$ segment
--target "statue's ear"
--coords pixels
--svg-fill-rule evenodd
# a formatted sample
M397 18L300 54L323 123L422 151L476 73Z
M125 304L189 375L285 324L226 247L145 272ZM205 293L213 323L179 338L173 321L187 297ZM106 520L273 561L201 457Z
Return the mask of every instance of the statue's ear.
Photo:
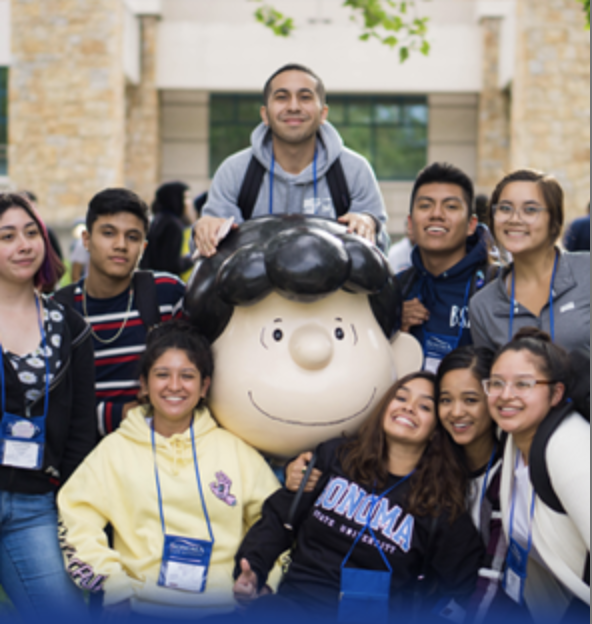
M399 331L391 341L391 348L396 368L398 379L410 373L416 372L421 370L423 365L423 351L421 345L417 339L410 334L405 332Z

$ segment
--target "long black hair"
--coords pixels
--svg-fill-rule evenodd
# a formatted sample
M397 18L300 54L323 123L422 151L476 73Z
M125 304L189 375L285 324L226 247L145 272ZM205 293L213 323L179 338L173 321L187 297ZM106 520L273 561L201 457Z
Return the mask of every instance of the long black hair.
M434 408L435 430L429 441L410 481L410 490L408 500L409 512L415 515L437 517L445 512L452 521L465 511L466 499L467 477L451 442L437 416L437 390L436 377L431 373L424 370L408 375L398 380L390 388L354 437L340 448L339 457L345 473L353 480L371 488L375 484L381 488L385 486L388 478L388 446L384 428L384 418L389 405L403 386L416 379L423 379L431 383L434 389Z
M440 364L437 375L437 380L439 391L441 388L443 379L449 373L458 370L469 370L473 376L480 384L489 377L494 358L494 353L489 349L482 347L476 347L472 345L468 345L458 348L446 355ZM463 448L456 444L448 432L446 434L454 448L458 458L464 468L467 475L469 475L471 471ZM497 439L495 427L495 423L492 418L491 423L491 434L492 438L498 445L498 451L500 443Z

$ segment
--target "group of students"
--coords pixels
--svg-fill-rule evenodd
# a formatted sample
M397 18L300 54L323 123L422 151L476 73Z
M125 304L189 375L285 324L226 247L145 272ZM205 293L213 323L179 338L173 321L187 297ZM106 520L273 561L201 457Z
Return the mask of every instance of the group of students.
M502 617L557 622L571 615L589 617L589 414L575 398L573 365L566 351L583 350L589 361L589 254L567 254L555 246L563 224L563 200L560 185L544 174L522 170L504 178L492 196L490 232L475 223L471 181L455 167L436 163L420 173L414 188L409 219L416 243L411 273L399 276L405 295L403 328L414 333L423 345L427 369L397 380L356 436L325 442L313 453L296 458L286 469L286 486L282 488L261 455L216 424L205 401L213 372L211 349L195 329L179 319L185 288L173 275L136 272L148 229L146 205L130 191L110 188L90 201L84 242L91 256L87 278L51 298L38 293L56 282L61 268L50 247L45 227L25 197L13 194L0 195L0 583L23 618L86 616L82 590L102 593L105 616L221 618L242 604L254 621L312 618L383 622L410 613L413 618L482 621ZM327 112L315 75L291 67L272 76L266 87L266 123L271 129L271 143L261 135L262 153L276 157L253 211L277 208L290 185L313 194L306 206L323 205L321 179L334 162L332 129L315 138ZM361 167L361 192L351 187L350 210L340 217L353 232L380 243L384 230L380 201L373 203L372 176L354 153L337 150L347 177ZM222 193L217 182L195 232L198 249L204 256L214 252L223 218L210 215ZM510 266L490 271L485 242L490 237L514 258ZM310 178L297 180L288 169L304 165L294 147L300 141L310 148ZM544 432L543 463L552 501L532 482ZM243 153L240 166L251 167L251 156ZM235 191L241 193L241 176L233 175Z

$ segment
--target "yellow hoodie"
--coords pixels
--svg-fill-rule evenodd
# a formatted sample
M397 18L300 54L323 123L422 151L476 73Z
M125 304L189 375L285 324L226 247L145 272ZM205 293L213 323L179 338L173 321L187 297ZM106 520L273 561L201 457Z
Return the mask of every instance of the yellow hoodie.
M280 487L271 470L259 453L231 433L218 427L206 408L196 411L193 425L200 475L206 504L215 540L205 593L195 594L157 586L164 543L158 504L150 429L144 407L131 411L118 430L106 437L78 468L59 493L60 539L68 572L80 588L97 591L102 588L105 592L104 605L111 605L130 598L134 611L153 615L170 616L172 608L179 616L207 615L231 610L235 607L232 591L235 554L248 528L259 519L263 501ZM167 438L155 435L165 523L167 534L205 540L210 539L200 499L194 467L190 431ZM104 529L109 522L113 527L113 548L109 547Z

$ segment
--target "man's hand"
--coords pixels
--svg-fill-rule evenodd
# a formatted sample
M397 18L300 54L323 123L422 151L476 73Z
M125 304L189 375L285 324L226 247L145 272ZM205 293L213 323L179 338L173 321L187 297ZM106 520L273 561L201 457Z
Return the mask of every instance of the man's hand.
M203 216L197 222L194 231L194 238L197 249L202 257L211 257L216 253L219 240L219 233L222 226L226 223L227 219L208 216ZM233 224L232 229L236 228L237 224Z
M286 488L291 491L297 492L300 486L308 465L312 458L312 452L302 454L295 460L286 467ZM319 480L322 475L322 472L314 468L303 492L309 493L313 491Z
M234 583L233 591L235 600L241 605L246 606L255 599L259 597L258 586L258 579L256 573L251 568L248 560L244 559L240 560L241 574Z
M403 303L401 330L409 333L410 327L420 325L429 320L430 316L429 312L417 298L410 300Z
M375 244L376 240L376 223L373 217L367 214L357 213L352 213L350 212L338 218L338 222L339 222L348 226L348 232L355 233L371 242L371 243Z

